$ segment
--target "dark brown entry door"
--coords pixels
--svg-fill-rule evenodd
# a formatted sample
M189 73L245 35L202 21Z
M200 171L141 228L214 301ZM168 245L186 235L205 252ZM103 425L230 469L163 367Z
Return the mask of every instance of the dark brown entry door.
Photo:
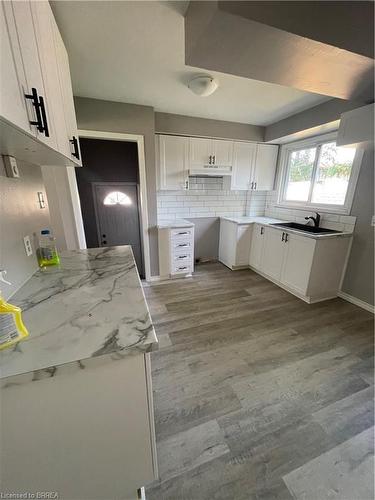
M96 206L97 223L99 244L101 246L131 245L136 262L139 274L143 277L143 264L141 244L139 211L138 200L138 189L136 183L94 183L93 187Z

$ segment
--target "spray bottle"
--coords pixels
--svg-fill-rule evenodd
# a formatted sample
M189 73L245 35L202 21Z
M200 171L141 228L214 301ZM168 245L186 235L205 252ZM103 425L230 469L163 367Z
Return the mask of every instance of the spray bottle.
M14 305L7 303L3 298L0 291L0 350L4 349L11 346L27 337L29 334L22 320L22 313L20 308ZM0 283L2 282L11 285L5 278L6 271L0 269Z

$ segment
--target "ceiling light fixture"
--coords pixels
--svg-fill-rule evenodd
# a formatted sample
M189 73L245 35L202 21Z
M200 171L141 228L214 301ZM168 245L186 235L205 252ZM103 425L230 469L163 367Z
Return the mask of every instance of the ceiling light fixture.
M198 76L200 77L193 78L188 84L189 89L194 93L199 96L203 97L208 96L214 93L218 87L218 81L214 78L210 76Z

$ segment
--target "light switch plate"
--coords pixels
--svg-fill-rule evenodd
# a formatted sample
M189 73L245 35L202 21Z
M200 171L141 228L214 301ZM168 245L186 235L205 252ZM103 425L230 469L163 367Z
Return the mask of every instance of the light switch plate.
M6 172L8 177L15 178L19 178L20 174L18 169L17 160L12 156L4 155L3 158Z
M23 237L24 245L26 253L27 256L31 256L33 253L32 247L31 244L30 237L28 236Z

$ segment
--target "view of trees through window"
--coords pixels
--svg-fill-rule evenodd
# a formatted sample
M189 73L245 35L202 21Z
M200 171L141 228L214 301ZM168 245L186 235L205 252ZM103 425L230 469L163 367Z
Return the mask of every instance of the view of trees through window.
M285 197L286 200L295 201L303 201L322 204L331 204L340 205L344 204L349 182L353 162L355 154L355 148L345 148L336 146L336 142L330 142L314 147L292 151L289 156L288 175Z

